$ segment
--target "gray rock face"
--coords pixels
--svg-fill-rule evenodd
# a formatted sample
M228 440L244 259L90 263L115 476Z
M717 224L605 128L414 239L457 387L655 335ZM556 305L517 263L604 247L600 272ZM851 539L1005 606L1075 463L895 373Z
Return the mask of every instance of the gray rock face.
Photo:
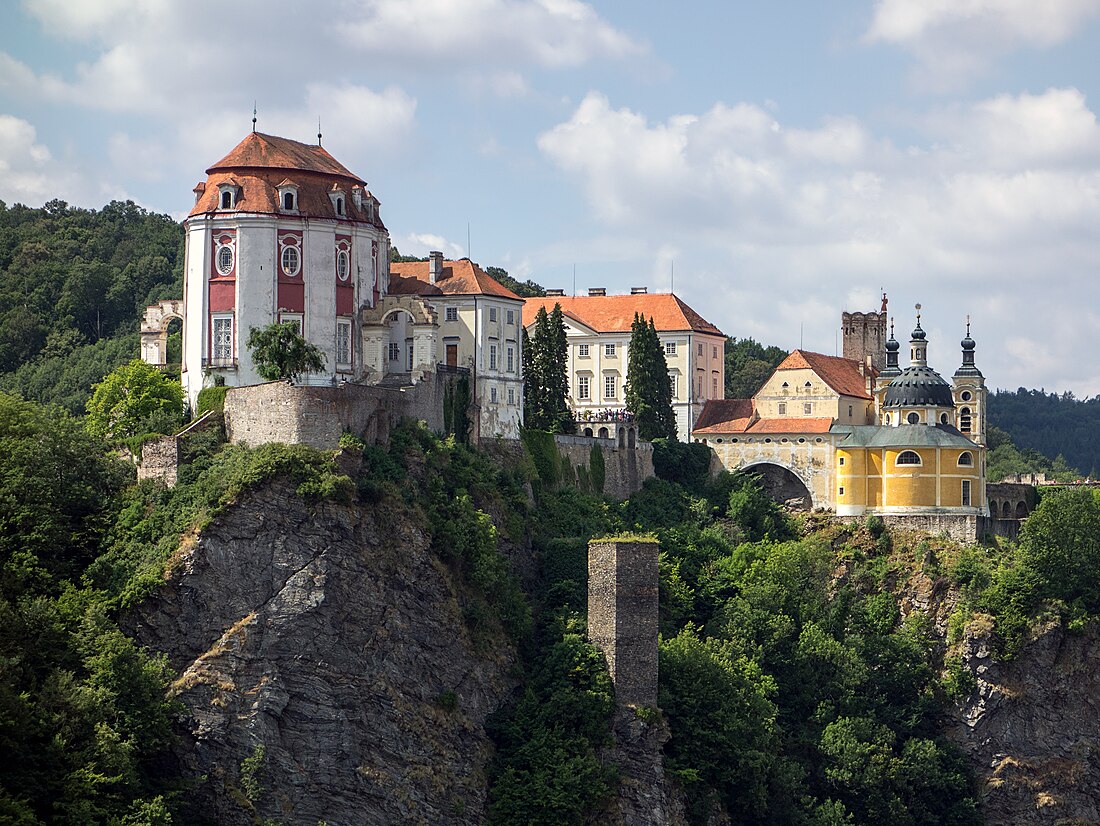
M322 503L311 509L287 484L274 484L247 496L185 548L170 582L128 620L131 632L146 646L166 653L180 675L173 689L186 707L189 732L177 751L185 772L197 784L189 798L195 813L219 824L251 824L267 818L298 824L480 823L485 819L486 791L485 766L492 750L483 725L514 686L507 675L513 656L511 649L477 650L467 632L450 572L430 554L425 533L387 505L353 507Z
M1100 630L1093 626L1080 635L1069 634L1056 622L1041 628L1013 663L994 663L984 635L969 633L963 643L963 660L977 679L977 690L959 707L951 736L968 754L982 787L983 808L988 826L1015 824L1065 824L1100 823Z
M610 826L686 826L687 822L682 794L679 788L665 773L661 749L671 736L667 724L659 717L649 720L638 717L633 708L620 708L616 710L613 723L614 745L601 757L618 767L620 781L617 795L610 810L601 814L597 822Z

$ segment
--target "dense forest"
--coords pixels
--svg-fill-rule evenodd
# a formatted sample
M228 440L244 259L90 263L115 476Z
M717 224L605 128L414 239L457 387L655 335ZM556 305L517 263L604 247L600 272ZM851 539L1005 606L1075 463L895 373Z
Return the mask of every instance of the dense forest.
M1076 398L1072 392L1054 393L1020 388L1016 391L998 390L989 396L988 417L989 424L1011 434L1012 441L1023 451L1031 450L1048 457L1063 457L1064 463L1077 470L1072 476L1089 476L1093 479L1100 478L1100 396L1084 399Z
M82 209L55 200L38 209L0 204L0 387L41 403L59 404L73 414L82 414L93 384L113 369L138 355L138 325L145 306L158 300L182 296L183 237L179 224L168 216L150 213L131 202L112 202L99 211Z

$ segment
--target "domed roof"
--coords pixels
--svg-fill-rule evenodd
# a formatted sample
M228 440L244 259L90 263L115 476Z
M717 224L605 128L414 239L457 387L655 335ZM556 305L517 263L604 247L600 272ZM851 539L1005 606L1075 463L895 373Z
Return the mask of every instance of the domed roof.
M954 407L951 386L936 372L928 366L910 366L888 384L884 397L883 407L895 408L899 407L930 406Z

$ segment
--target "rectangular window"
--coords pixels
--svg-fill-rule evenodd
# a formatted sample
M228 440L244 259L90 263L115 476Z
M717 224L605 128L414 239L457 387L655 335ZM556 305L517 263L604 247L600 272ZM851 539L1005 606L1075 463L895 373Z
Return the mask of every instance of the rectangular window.
M677 342L665 342L665 352L666 356L675 356L677 351Z
M608 400L612 400L616 399L617 382L617 378L614 374L609 374L604 376L605 380L604 398Z
M509 326L514 324L514 310L506 310L506 322Z
M712 346L712 358L717 359L718 357L718 350L717 346Z
M281 313L279 318L281 323L293 323L296 327L299 335L303 335L303 316L300 314Z
M347 367L351 365L352 357L352 349L351 338L352 324L350 320L344 320L338 319L336 326L336 361L338 366L343 366Z
M698 355L703 357L704 353L704 346L701 342L698 345Z
M677 381L678 375L674 373L670 373L669 377L671 392L671 397L675 400L677 393Z
M616 353L616 345L613 343L609 343L604 345L604 356L611 358L615 357Z
M718 395L718 380L715 376L712 380L712 398L717 399Z
M414 364L414 344L407 340L406 344L407 350L407 357L406 368L408 371L412 371Z
M589 358L589 344L578 344L578 357L583 358Z
M489 322L497 322L498 318L498 313L497 308L493 307L489 307Z
M839 496L843 496L845 492L844 486L840 486L839 489Z
M507 364L506 370L510 373L515 371L515 348L509 345L506 352Z
M577 396L578 400L590 400L590 377L582 375L583 376L578 376L577 385Z
M850 419L853 415L853 406L849 404L848 409L848 415Z
M233 360L233 316L217 316L212 319L213 347L212 355L214 363L218 365L230 365Z
M400 357L400 345L397 343L390 343L388 347L388 355L390 361L398 361Z
M971 505L971 480L962 480L962 504L965 508Z
M787 411L787 404L781 401L778 405L778 411L779 415L786 415Z
M812 403L804 403L803 407L804 415L808 416L812 414Z
M496 404L498 400L497 388L495 386L490 388L490 399L491 403Z
M449 306L445 308L445 322L456 322L458 319L458 308L453 306Z
M497 369L497 344L490 344L489 351L489 369L493 370Z
M840 457L838 460L839 465L841 466L845 465L845 457Z
M508 389L508 405L515 405L515 392L514 388L510 387Z

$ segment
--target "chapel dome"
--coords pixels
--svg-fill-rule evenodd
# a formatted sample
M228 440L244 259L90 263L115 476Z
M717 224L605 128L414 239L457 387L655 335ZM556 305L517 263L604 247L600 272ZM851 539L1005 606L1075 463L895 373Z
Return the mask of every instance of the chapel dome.
M910 366L890 382L886 389L882 405L884 408L921 407L933 406L940 407L953 407L954 403L951 386L932 368L925 366Z

